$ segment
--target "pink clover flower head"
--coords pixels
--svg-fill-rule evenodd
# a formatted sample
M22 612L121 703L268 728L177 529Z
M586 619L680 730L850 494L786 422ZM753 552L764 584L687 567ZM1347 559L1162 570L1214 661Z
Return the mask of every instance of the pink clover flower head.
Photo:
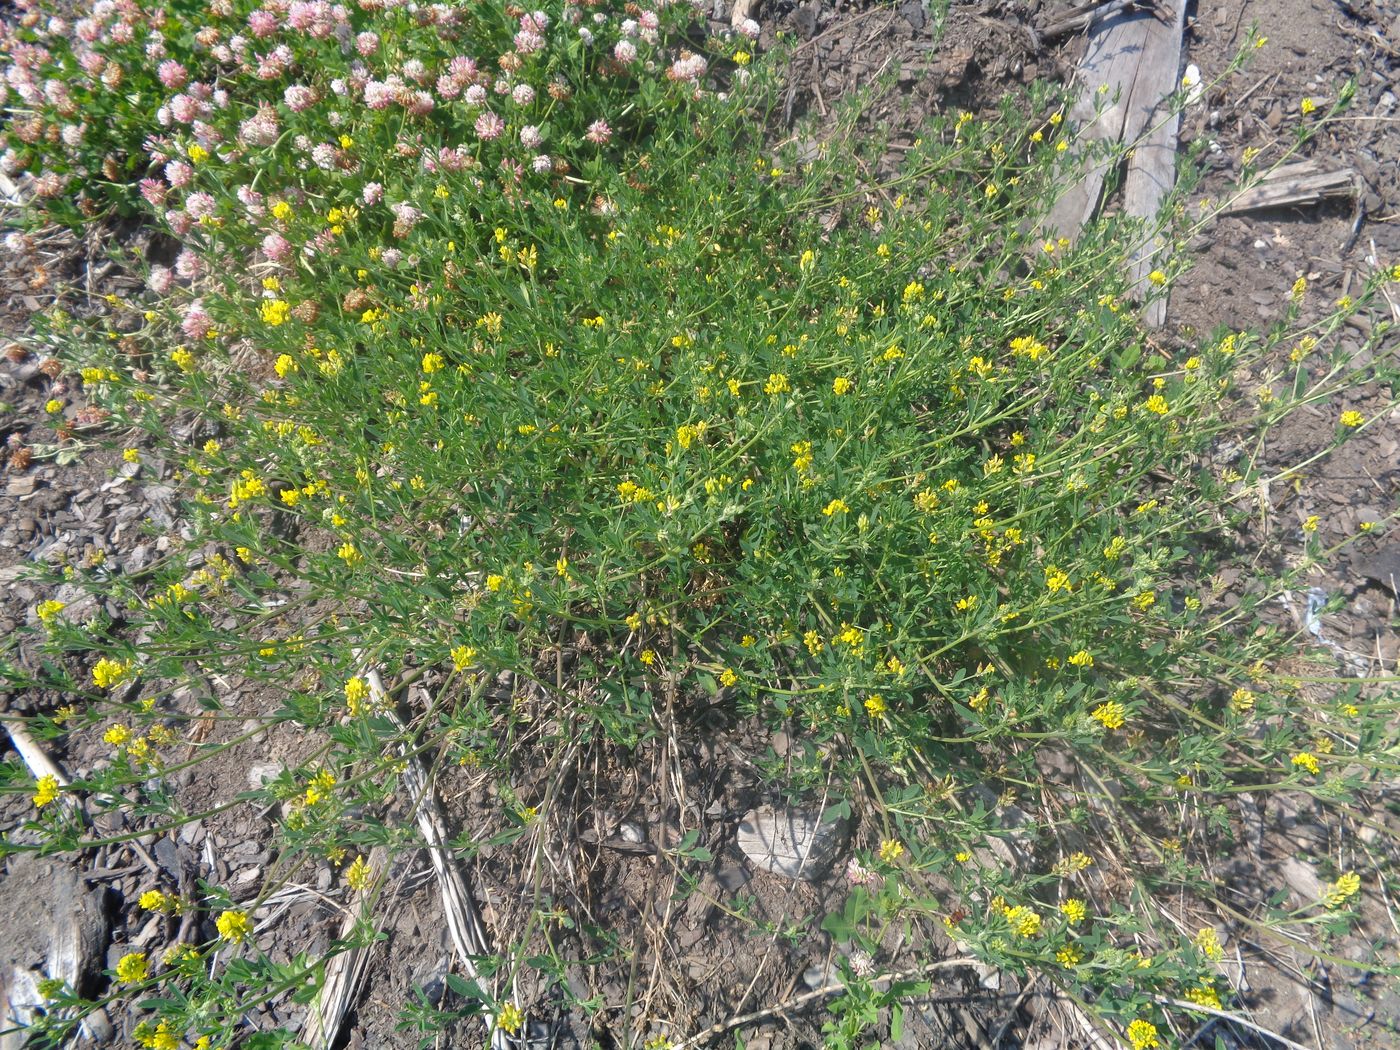
M512 98L517 105L524 106L530 105L536 99L536 93L533 87L527 84L518 84L512 91Z
M156 265L152 267L148 275L147 282L149 288L158 295L166 295L174 285L174 276L171 270L163 266Z
M188 72L180 62L169 58L158 66L158 76L163 86L175 92L185 86L189 78Z
M707 70L708 66L705 57L683 50L681 54L667 71L667 78L675 81L697 83Z
M250 30L255 37L262 38L269 37L276 33L278 26L277 16L267 9L259 9L250 14L247 21Z
M484 105L488 98L488 94L486 88L479 84L474 84L466 89L464 96L464 101L469 105L476 107Z
M629 65L637 59L638 55L636 46L629 40L619 40L615 46L613 52L614 58L620 63L624 65Z
M222 134L213 126L203 121L197 120L191 125L191 131L200 144L206 148L211 147L222 140Z
M522 55L534 53L543 49L545 45L545 38L537 32L523 30L515 34L514 40L515 50Z
M377 33L366 31L358 34L355 38L355 49L361 56L370 57L379 49L380 39Z
M640 25L644 30L651 31L656 31L659 27L659 16L653 11L649 11L640 12L638 19Z
M881 880L880 874L867 867L857 857L851 857L847 864L846 873L848 880L855 885L867 885L878 884Z
M422 217L422 213L417 209L406 203L400 203L389 206L395 218L394 236L399 237L406 236Z
M181 324L181 328L186 337L192 340L199 340L205 338L214 327L213 318L206 312L200 299L196 299L189 304Z
M202 108L197 100L185 94L178 94L172 98L169 104L169 111L172 118L179 123L192 123L199 115Z
M546 154L538 154L532 159L531 166L533 171L538 174L545 174L551 171L553 167L553 162L551 157Z
M157 179L143 178L139 184L140 192L147 203L154 207L160 207L164 205L167 192L166 185Z
M497 138L505 131L505 123L503 119L490 111L485 111L478 116L474 125L477 134L483 141L489 141Z
M587 141L601 145L609 141L613 132L608 122L600 118L590 124L584 137Z
M292 245L286 238L276 231L266 234L261 243L262 252L274 263L282 263L289 257L292 251Z
M386 109L394 103L397 92L397 86L390 82L370 81L364 85L363 98L365 105L372 110L381 110Z
M404 105L408 112L417 116L422 116L431 112L435 107L435 101L430 93L420 90L407 95L404 101Z
M751 18L746 18L736 27L739 33L749 39L757 39L761 28L758 22Z
M273 145L278 139L280 131L276 112L269 106L260 106L255 115L241 123L239 133L239 140L250 146L265 147Z
M189 184L193 177L193 167L181 160L172 160L165 165L164 173L172 188L183 188Z
M384 265L391 270L397 269L402 260L402 252L396 248L388 248L383 251L381 255L381 260Z
M620 32L625 37L630 37L635 36L639 28L638 23L635 19L628 18L623 20L620 25Z
M522 145L528 149L537 149L543 142L543 136L537 126L533 125L525 125L520 132L520 140Z
M216 210L216 202L214 197L207 192L199 191L189 195L185 203L186 212L193 218L197 220L212 216Z
M591 30L586 27L580 27L578 30L578 35L582 43L586 46L591 45L594 40L594 36Z
M191 279L199 277L205 270L204 264L198 255L186 247L177 257L175 265L175 273L182 278Z
M447 72L450 76L461 83L466 84L473 82L478 74L478 68L476 63L472 58L465 56L456 56L448 62Z
M37 178L34 185L35 194L41 198L52 199L62 194L65 187L64 179L56 173L46 172Z
M164 217L172 233L180 238L188 234L193 225L193 220L184 210L170 209L165 212Z
M361 199L365 206L373 206L379 204L383 199L383 185L377 182L369 182L363 188L361 194Z
M313 163L323 171L330 171L335 169L338 155L336 146L329 143L318 143L311 151Z
M531 31L542 34L548 27L551 20L545 12L538 10L521 16L519 23L521 29L525 31Z
M318 100L317 93L312 87L304 85L291 85L284 91L284 101L293 112L302 112L312 107Z

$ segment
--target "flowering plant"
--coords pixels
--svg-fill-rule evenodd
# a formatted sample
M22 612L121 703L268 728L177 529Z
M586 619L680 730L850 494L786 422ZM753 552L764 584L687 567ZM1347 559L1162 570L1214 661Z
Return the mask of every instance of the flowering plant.
M1192 850L1233 792L1293 788L1345 804L1396 741L1359 688L1306 702L1290 638L1262 610L1327 552L1308 532L1296 567L1256 574L1232 607L1210 582L1256 490L1281 476L1245 445L1204 467L1232 435L1265 433L1295 409L1378 379L1335 349L1336 332L1393 275L1378 273L1346 308L1269 333L1221 332L1179 356L1160 352L1138 327L1124 264L1141 234L1108 224L1076 244L1026 235L1064 184L1071 133L1044 92L998 122L934 119L899 170L871 184L850 152L777 150L760 134L774 99L771 64L752 61L747 33L696 40L688 5L504 4L216 0L206 8L103 0L72 24L30 2L6 41L9 118L0 166L33 175L37 215L65 221L135 209L170 235L170 258L147 267L147 292L94 319L50 311L39 335L81 372L87 397L176 460L190 527L177 558L130 577L93 565L75 579L125 605L141 632L110 638L105 623L68 624L57 601L39 619L53 649L100 651L90 682L55 669L56 684L90 699L68 728L101 728L119 760L82 790L182 813L160 777L179 685L208 675L261 684L259 720L323 738L322 755L257 793L280 806L286 854L344 861L351 891L374 882L359 847L384 840L405 748L492 776L503 802L490 842L523 850L559 824L553 787L526 805L513 786L522 767L562 769L579 750L637 753L659 734L695 733L704 706L795 728L805 745L784 770L792 791L836 779L865 826L848 898L825 930L873 960L895 920L1009 970L1038 970L1152 1047L1164 998L1217 1006L1229 992L1210 952L1159 921L1148 887L1217 903ZM257 954L256 910L212 889L197 906L215 919L206 944L118 977L179 985L142 1032L229 1042L244 1009L213 948L233 945L254 958L237 975L285 991L302 974ZM512 968L557 958L539 882L520 939L499 946ZM367 665L435 691L406 730L367 677ZM853 1039L900 996L883 993L874 1012L843 1000L833 1032ZM1260 403L1240 392L1252 369L1287 368L1284 393ZM1301 921L1331 921L1353 892L1342 882ZM1006 862L1010 810L1025 814L1021 860ZM493 1004L497 1027L515 1031L525 1018L515 1000ZM1365 418L1341 418L1333 442L1366 427ZM670 864L702 863L692 841Z

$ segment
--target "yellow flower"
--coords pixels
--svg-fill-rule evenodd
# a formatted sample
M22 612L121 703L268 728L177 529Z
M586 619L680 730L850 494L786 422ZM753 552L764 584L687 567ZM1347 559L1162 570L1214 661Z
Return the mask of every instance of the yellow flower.
M1122 704L1116 701L1110 701L1099 706L1091 713L1091 717L1102 724L1106 729L1113 730L1121 728L1126 722L1126 709Z
M138 983L146 979L149 973L149 962L145 953L141 952L125 954L118 962L115 969L117 981L121 983Z
M469 668L476 655L476 650L472 647L463 644L455 647L449 652L456 671L461 672Z
M1162 270L1154 269L1149 273L1148 278L1152 285L1160 287L1167 283L1167 276Z
M803 638L804 644L811 655L817 655L825 648L825 644L820 634L815 630L810 629L804 632Z
M882 841L877 854L882 862L892 864L899 860L905 853L905 848L897 839L887 839Z
M363 557L352 542L348 541L341 545L337 552L338 556L345 562L347 566L353 566L362 560Z
M1024 906L1016 906L1005 910L1004 914L1016 934L1021 937L1028 938L1036 935L1040 931L1042 924L1041 916L1032 909Z
M1315 102L1309 97L1304 97L1300 103L1300 111L1305 116L1309 115L1316 111L1317 107Z
M502 1005L496 1020L498 1028L512 1036L519 1031L524 1022L524 1014L514 1003L508 1002Z
M1186 1000L1197 1005L1217 1009L1221 1008L1222 1004L1218 994L1212 985L1203 980L1201 984L1187 990L1184 994Z
M1339 420L1340 424L1345 427L1352 428L1358 427L1365 422L1365 417L1361 412L1353 410L1349 410L1342 413Z
M216 920L216 927L220 936L232 943L240 943L247 939L252 932L252 921L246 912L239 910L229 910L221 913Z
M126 725L119 723L110 727L103 735L103 741L114 747L120 747L126 744L131 738L131 731Z
M774 396L791 391L791 385L788 378L785 374L775 373L771 373L763 388L764 393Z
M195 355L185 347L181 346L172 351L170 355L170 359L182 372L189 372L194 369L196 362Z
M719 676L719 681L722 686L729 687L735 686L739 680L737 674L731 669L726 668Z
M350 713L354 715L360 714L369 696L369 688L364 679L357 676L347 680L344 687L344 693Z
M374 874L364 856L357 856L356 860L350 865L345 874L345 881L354 891L363 891L371 884Z
M1207 926L1200 928L1193 938L1194 945L1210 960L1217 961L1223 958L1223 951L1216 928Z
M1081 649L1068 657L1068 664L1075 666L1089 668L1094 667L1094 659L1092 655L1085 650Z
M640 661L645 665L649 667L653 665L657 659L657 655L653 649L643 649L639 656Z
M1339 877L1331 886L1324 900L1326 908L1334 910L1340 908L1347 900L1359 892L1361 881L1359 876L1354 872L1347 872Z
M56 414L62 411L64 406L63 402L58 399L49 399L45 405L45 411L49 414Z
M832 388L834 393L838 395L843 395L850 391L853 385L851 380L845 377L838 377L833 380Z
M799 261L799 267L802 272L809 272L813 267L815 263L815 255L812 250L808 249L802 252Z
M1309 752L1304 751L1293 755L1291 759L1291 764L1296 768L1306 770L1309 774L1316 775L1320 772L1320 765L1316 756Z
M58 799L62 790L57 777L51 774L46 774L38 779L36 783L36 790L32 798L34 805L40 809Z
M140 461L140 453L138 449L134 448L124 448L122 454L122 458L124 462L131 463L136 463Z
M864 702L864 706L869 716L874 719L883 719L887 712L888 708L886 703L880 695L876 694L871 694Z
M1073 925L1083 921L1087 914L1087 909L1084 901L1076 898L1069 898L1060 904L1060 910L1065 916L1068 922Z
M66 607L66 603L55 600L47 600L35 606L35 613L39 620L46 626Z
M1143 1019L1137 1019L1129 1024L1126 1034L1132 1045L1133 1050L1153 1050L1160 1046L1157 1029L1155 1025Z
M94 684L101 689L110 689L121 683L129 676L131 669L131 663L124 661L117 661L102 657L92 669L92 676Z
M841 498L833 498L822 511L823 515L830 517L838 513L845 513L849 511L849 507Z
M1082 961L1082 954L1074 945L1067 945L1056 951L1056 959L1064 968L1072 968L1077 965Z
M442 370L445 366L445 358L440 354L432 352L422 356L421 366L422 372L430 374Z
M1147 411L1159 415L1164 415L1168 413L1171 408L1165 398L1158 394L1154 394L1147 399L1143 406Z
M192 164L199 165L209 158L209 153L205 148L196 143L191 145L187 151L187 155Z
M282 300L265 300L260 310L260 314L262 321L270 326L279 326L285 322L290 315L291 309L289 304Z

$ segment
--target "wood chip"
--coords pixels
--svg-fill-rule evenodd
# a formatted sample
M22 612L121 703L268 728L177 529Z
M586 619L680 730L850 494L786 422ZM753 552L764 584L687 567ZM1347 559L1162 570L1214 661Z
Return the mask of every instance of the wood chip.
M1348 167L1325 169L1315 161L1308 160L1278 167L1258 183L1241 192L1220 213L1229 215L1270 208L1310 206L1328 198L1353 197L1358 192L1359 178L1355 169Z

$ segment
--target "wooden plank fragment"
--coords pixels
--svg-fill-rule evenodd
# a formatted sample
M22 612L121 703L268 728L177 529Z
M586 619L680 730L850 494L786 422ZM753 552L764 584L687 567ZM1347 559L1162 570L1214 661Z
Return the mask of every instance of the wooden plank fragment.
M1324 170L1312 159L1301 162L1280 166L1257 184L1243 191L1222 210L1221 214L1229 215L1270 208L1310 205L1329 197L1354 196L1357 190L1358 174L1350 167Z
M1145 125L1147 115L1133 111L1133 85L1148 42L1152 16L1138 13L1118 13L1098 23L1076 75L1080 91L1068 117L1080 143L1117 142L1137 136ZM1099 158L1056 202L1045 224L1049 234L1075 239L1082 228L1095 214L1109 165L1107 158ZM1095 114L1100 103L1104 109Z
M1154 12L1120 11L1098 22L1076 76L1080 90L1069 115L1081 143L1113 143L1130 147L1124 189L1126 214L1155 225L1163 201L1173 188L1179 117L1164 107L1178 85L1186 0L1159 0ZM1113 154L1097 159L1055 204L1044 225L1048 235L1075 239L1097 211ZM1146 290L1156 251L1155 240L1148 240L1134 250L1130 275L1139 294ZM1148 324L1157 325L1164 319L1165 303L1158 299L1148 311ZM1105 98L1109 100L1097 117L1095 111Z
M1153 270L1157 252L1162 245L1157 229L1161 208L1174 187L1180 113L1168 101L1178 85L1186 0L1173 0L1170 24L1160 24L1160 30L1154 34L1149 53L1151 68L1140 74L1138 83L1144 88L1143 101L1153 99L1147 132L1130 153L1124 185L1124 209L1127 215L1145 221L1149 236L1135 251L1130 274L1135 294L1144 299L1150 291L1149 275ZM1144 322L1151 328L1161 327L1165 320L1167 297L1160 294L1148 304Z

